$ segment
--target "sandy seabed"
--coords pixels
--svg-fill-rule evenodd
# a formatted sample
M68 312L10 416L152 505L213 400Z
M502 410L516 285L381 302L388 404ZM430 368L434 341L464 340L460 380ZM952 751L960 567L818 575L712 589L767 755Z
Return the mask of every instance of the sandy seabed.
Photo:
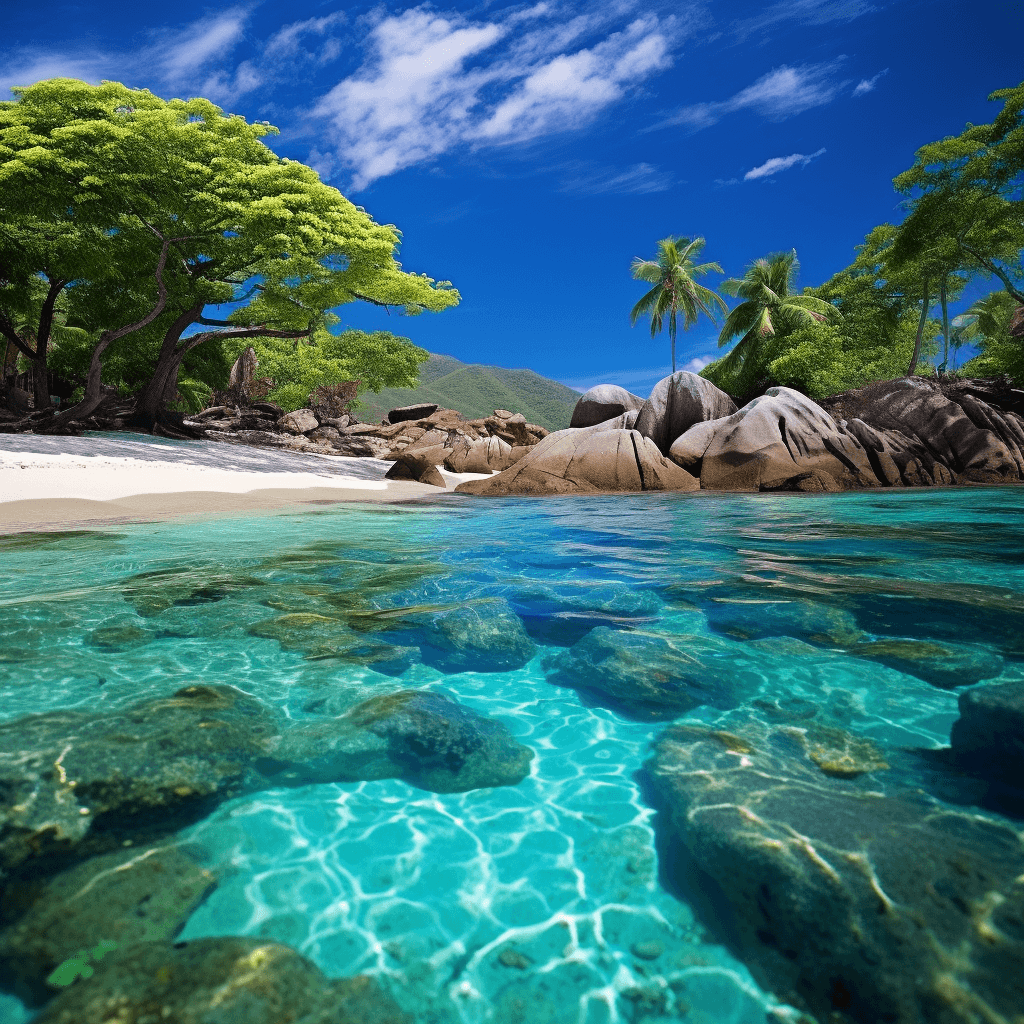
M480 478L480 474L455 474L441 469L447 490L416 482L385 480L391 461L268 450L210 441L171 441L134 434L77 437L53 437L34 435L0 435L0 532L71 528L182 516L278 510L290 506L351 501L400 502L432 497L451 491L461 481Z

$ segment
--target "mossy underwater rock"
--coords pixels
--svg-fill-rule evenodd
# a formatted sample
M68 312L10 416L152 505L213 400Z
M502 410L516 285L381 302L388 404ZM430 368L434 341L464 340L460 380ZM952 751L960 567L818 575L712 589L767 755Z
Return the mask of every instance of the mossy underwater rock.
M520 618L504 598L492 598L454 607L431 615L422 630L424 661L448 673L465 671L492 672L512 671L523 668L536 654L536 646L529 637Z
M283 734L270 753L277 763L276 771L292 785L323 781L352 781L399 778L419 788L435 792L462 792L474 789L518 784L529 773L533 752L515 740L504 725L470 711L444 692L406 690L374 697L355 705L341 717L296 725Z
M974 684L1000 675L1006 663L998 653L978 645L896 638L860 642L847 649L852 655L878 662L896 670L923 680L938 688L947 690Z
M819 644L838 646L853 644L859 641L863 635L854 616L848 611L828 604L804 599L793 600L737 596L713 597L703 608L709 625L717 632L742 640L787 636Z
M836 729L815 739L814 728L767 727L742 711L729 716L727 728L745 744L723 743L711 730L671 725L657 740L647 768L660 810L655 826L664 842L681 854L676 867L714 903L711 912L761 985L831 1024L976 1024L980 1021L1017 1021L1024 1004L1024 844L1016 831L992 819L943 807L916 790L886 781L884 795L878 778L883 764L862 738L850 735L837 745ZM814 754L827 746L857 753L868 773L826 773Z
M126 580L122 591L126 599L143 618L156 616L172 607L187 607L211 604L252 588L264 586L266 581L257 577L242 575L233 576L217 573L207 576L194 567L172 567L138 574Z
M145 942L104 957L91 978L75 983L46 1007L33 1024L286 1024L411 1024L411 1020L367 975L330 980L310 961L289 946L250 938L202 938L187 943Z
M730 644L710 638L620 630L599 625L570 648L542 660L549 683L593 694L596 698L608 700L632 717L643 719L676 717L703 704L723 709L735 708L747 693L752 692L760 680L752 664L739 664Z
M22 864L50 854L74 859L110 849L141 830L167 831L207 811L219 801L260 783L251 766L267 738L280 730L277 716L261 703L234 687L195 685L181 689L169 697L147 699L116 712L57 711L27 716L0 725L0 877Z
M96 959L91 953L99 943L122 950L141 942L175 939L192 913L216 885L216 878L176 845L133 847L94 857L44 882L27 881L7 887L4 893L4 917L11 921L0 933L0 984L30 1005L40 1005L73 981L73 976L48 982L55 969L84 951L84 961L95 971Z

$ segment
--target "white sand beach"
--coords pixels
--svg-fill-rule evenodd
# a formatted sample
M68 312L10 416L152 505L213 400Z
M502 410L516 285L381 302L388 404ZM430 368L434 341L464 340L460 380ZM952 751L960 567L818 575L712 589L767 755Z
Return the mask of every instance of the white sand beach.
M134 434L52 437L33 435L0 435L0 532L10 532L189 515L271 510L285 506L342 501L406 501L443 494L439 488L414 482L385 480L385 474L392 464L385 460L275 451L209 441L173 441ZM480 478L479 474L456 474L441 470L448 491L464 480Z

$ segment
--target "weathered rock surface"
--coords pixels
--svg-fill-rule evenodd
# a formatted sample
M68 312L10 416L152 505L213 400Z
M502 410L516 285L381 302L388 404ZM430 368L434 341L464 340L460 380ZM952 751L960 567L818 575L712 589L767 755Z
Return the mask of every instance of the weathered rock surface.
M434 486L445 487L445 481L438 470L437 465L426 456L408 452L398 456L393 465L384 476L389 479L400 479L413 480Z
M773 600L768 597L756 597L741 591L734 596L728 595L713 597L704 609L709 625L718 632L743 640L788 636L828 646L842 646L856 644L863 636L855 617L847 611L828 604L805 599L789 600Z
M661 810L657 826L664 840L686 854L680 869L697 869L698 886L715 901L713 913L759 981L783 999L835 1024L975 1024L979 1021L1015 1021L1024 1005L1024 845L1014 829L971 813L945 809L910 788L901 791L877 781L886 764L874 748L855 736L814 738L810 729L764 725L738 711L727 732L687 725L671 726L658 740L648 768Z
M958 757L976 767L980 767L985 774L1015 782L1018 787L1024 789L1024 681L1016 680L1011 682L980 686L960 694L958 702L961 717L952 725L951 746Z
M688 471L700 474L701 488L738 491L782 489L838 490L879 485L863 447L816 404L798 392L788 388L773 388L728 417L699 423L670 444L669 457Z
M302 408L285 414L278 421L278 427L292 434L304 434L319 427L319 423L312 411Z
M680 491L696 490L699 485L696 479L662 456L653 442L632 430L577 430L570 428L549 435L509 469L487 480L471 481L457 486L456 491L480 495L528 494L533 495L610 491L671 490Z
M652 440L663 454L668 455L673 442L696 424L729 416L738 410L731 398L709 381L689 371L678 371L657 384L640 410L635 423L635 429Z
M0 984L32 1006L40 1005L59 991L60 978L46 981L59 965L101 941L122 950L139 942L175 939L191 914L216 885L216 878L176 845L129 848L94 857L44 882L27 881L5 887L3 916L9 923L0 932Z
M528 773L533 751L515 741L503 724L474 713L443 692L405 690L365 700L337 718L294 726L275 744L271 755L281 764L277 772L292 785L320 782L400 778L420 788L435 792L462 792L477 788L518 784Z
M908 440L915 453L923 452L958 479L968 482L996 483L1024 478L1024 392L987 381L945 381L914 377L881 382L823 400L822 405L847 421L860 420L884 435L891 433Z
M588 692L600 698L610 699L615 706L640 719L673 718L705 703L723 709L735 708L746 694L756 687L758 679L751 666L739 665L725 644L706 638L621 630L598 626L570 648L543 660L549 683Z
M437 404L422 403L415 405L393 409L388 412L387 419L390 424L395 424L400 422L423 419L429 417L439 409Z
M617 385L603 384L589 389L576 403L570 422L571 428L588 427L612 419L632 410L639 411L644 404L644 400Z
M410 1020L368 975L330 980L310 961L289 946L252 938L201 938L186 943L144 942L106 956L89 979L75 983L51 1003L36 1020L36 1024L232 1024L410 1024Z

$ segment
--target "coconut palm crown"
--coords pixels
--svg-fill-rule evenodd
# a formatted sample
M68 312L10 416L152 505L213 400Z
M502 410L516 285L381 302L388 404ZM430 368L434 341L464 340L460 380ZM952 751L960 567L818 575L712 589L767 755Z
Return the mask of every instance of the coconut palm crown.
M793 294L799 269L796 251L787 252L773 253L750 264L742 279L731 278L721 283L721 292L744 300L728 314L719 337L719 347L723 347L738 335L739 340L734 347L720 362L722 369L731 370L757 356L758 350L771 338L814 323L842 318L837 308L815 296Z
M706 243L703 237L694 238L670 236L658 242L658 254L655 260L634 259L631 266L632 277L654 285L635 305L630 314L631 326L643 315L650 315L652 339L660 332L667 316L672 358L672 372L675 373L675 348L677 332L677 315L682 312L684 331L696 323L700 312L714 321L713 306L717 304L724 313L727 308L720 296L693 280L710 272L724 273L717 262L698 264L694 262Z

